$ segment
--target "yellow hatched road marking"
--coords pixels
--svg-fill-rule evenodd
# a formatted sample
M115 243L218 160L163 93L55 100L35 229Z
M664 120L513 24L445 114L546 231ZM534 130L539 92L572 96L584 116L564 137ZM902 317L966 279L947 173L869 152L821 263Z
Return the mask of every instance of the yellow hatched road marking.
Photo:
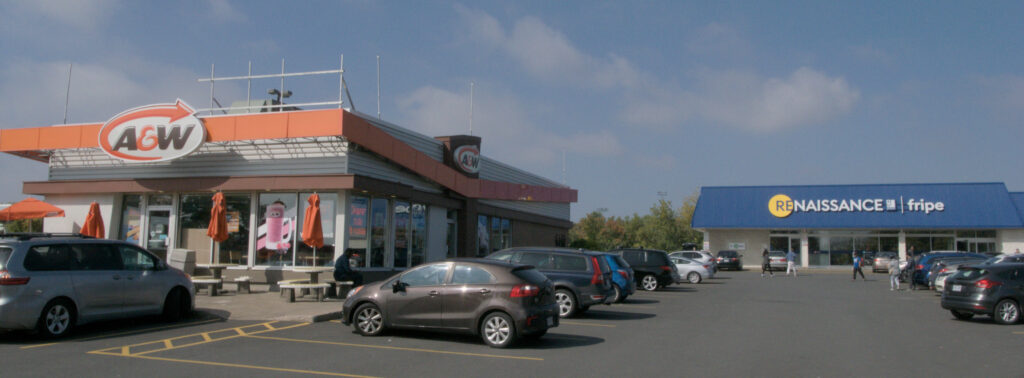
M479 357L494 358L513 359L539 361L543 361L543 358L505 355L485 354L477 353L457 352L416 348L399 347L349 343L312 340L296 339L266 336L249 335L248 338L254 338L272 340L329 345L358 347L365 348L394 350L431 353L470 356Z
M134 355L128 355L125 357L154 360L194 364L202 365L228 367L260 370L307 374L316 375L354 377L364 377L371 378L374 376L369 376L349 374L333 372L294 369L270 367L266 366L251 365L205 361L170 358L150 356ZM89 352L96 354L110 354L108 353L99 353Z
M584 322L566 321L562 320L564 321L560 321L560 324L575 325L584 326L607 327L612 328L616 327L615 325L596 323Z
M284 327L275 327L271 325L273 322L263 323L223 329L186 335L171 338L140 343L111 348L96 350L88 353L99 354L108 354L130 356L136 356L192 346L224 340L232 339L254 334L258 334L262 333L299 327L311 324L312 323L303 323L295 324ZM131 351L132 348L151 345L158 344L162 344L162 348L133 353ZM177 341L196 337L202 337L202 341L191 342L179 345L174 344ZM228 332L234 331L226 336L215 337L214 334ZM248 328L262 328L261 330L250 332L245 331Z
M105 334L83 338L77 339L72 339L61 342L63 343L77 341L88 341L103 338L107 338L125 335L136 334L153 331L164 329L181 328L189 326L210 323L224 320L218 318L187 323L162 326L128 331L110 334ZM20 349L28 349L61 344L57 342L52 343L38 344L20 347Z

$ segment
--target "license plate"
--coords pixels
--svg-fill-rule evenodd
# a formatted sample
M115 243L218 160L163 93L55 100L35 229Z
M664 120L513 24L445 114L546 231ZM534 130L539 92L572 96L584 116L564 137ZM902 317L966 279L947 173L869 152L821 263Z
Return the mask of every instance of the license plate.
M547 326L552 327L554 323L554 321L553 317L549 317L548 319L547 317Z
M963 290L963 286L961 285L952 285L951 290L954 292L960 292Z

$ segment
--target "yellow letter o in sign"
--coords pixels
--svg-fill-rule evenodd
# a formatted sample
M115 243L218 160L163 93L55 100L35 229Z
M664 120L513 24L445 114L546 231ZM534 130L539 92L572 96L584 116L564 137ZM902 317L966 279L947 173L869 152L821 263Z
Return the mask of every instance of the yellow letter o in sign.
M774 216L780 218L784 218L789 216L793 212L794 206L792 199L786 195L782 194L778 194L770 198L768 206L770 213Z

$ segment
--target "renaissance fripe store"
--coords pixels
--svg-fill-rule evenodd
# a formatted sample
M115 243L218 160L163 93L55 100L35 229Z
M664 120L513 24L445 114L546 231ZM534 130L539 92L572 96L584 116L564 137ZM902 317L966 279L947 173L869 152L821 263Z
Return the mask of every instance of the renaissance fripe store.
M108 238L138 243L162 258L175 249L195 251L196 261L231 264L224 276L249 275L256 281L271 282L292 276L289 267L330 265L346 249L354 251L352 262L372 280L421 263L453 257L481 256L502 248L525 245L564 246L570 224L570 204L578 199L576 190L481 155L481 138L467 135L430 137L391 123L345 109L293 110L244 106L204 116L181 101L130 109L103 123L12 129L0 131L0 150L46 164L49 180L23 183L23 190L65 210L66 217L45 219L45 232L78 232L93 201L99 203ZM313 249L300 241L308 196L319 195L324 247ZM215 246L207 235L213 194L225 194L229 238Z
M915 255L932 251L1015 252L1024 248L1024 193L1009 193L1004 183L956 183L938 184L711 187L702 188L691 226L704 232L704 249L710 251L737 250L746 266L760 265L762 249L797 252L803 267L850 266L853 252L896 252L904 259L908 252Z

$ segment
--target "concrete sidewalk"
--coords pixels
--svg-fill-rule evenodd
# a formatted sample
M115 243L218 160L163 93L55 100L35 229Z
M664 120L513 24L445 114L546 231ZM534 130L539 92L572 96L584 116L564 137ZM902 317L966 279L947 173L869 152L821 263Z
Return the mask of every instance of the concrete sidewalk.
M214 297L207 296L205 289L196 295L196 311L208 314L220 318L234 320L271 320L313 322L320 322L341 318L343 299L329 298L321 302L317 302L314 295L309 295L302 297L296 296L296 302L290 303L277 291L270 291L270 285L264 284L253 284L251 288L251 294L238 293L234 284L226 283L222 293Z

